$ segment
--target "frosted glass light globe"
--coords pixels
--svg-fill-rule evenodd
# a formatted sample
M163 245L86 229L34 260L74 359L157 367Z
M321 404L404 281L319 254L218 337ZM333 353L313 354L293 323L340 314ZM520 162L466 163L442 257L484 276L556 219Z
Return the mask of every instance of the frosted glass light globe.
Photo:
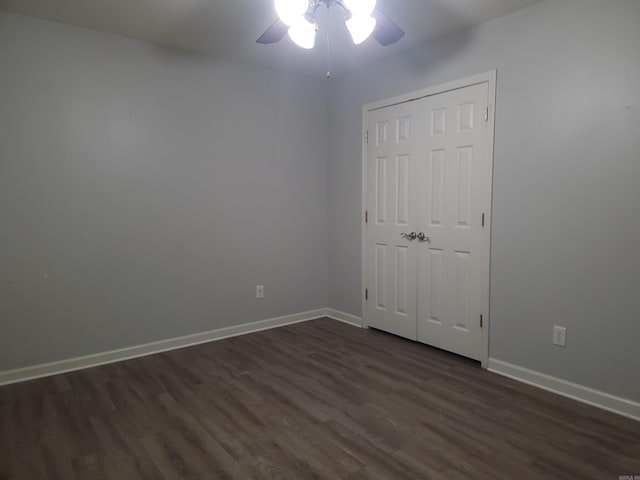
M344 2L346 6L351 12L353 16L360 17L368 17L373 11L376 5L376 0L345 0Z
M311 49L315 46L316 29L315 24L309 22L302 17L290 27L288 33L290 38L299 46L305 49Z
M294 25L307 11L309 4L307 0L275 0L275 9L282 22L289 26Z
M373 31L376 25L376 20L369 16L364 17L360 16L353 16L345 22L355 45L358 45L368 38Z

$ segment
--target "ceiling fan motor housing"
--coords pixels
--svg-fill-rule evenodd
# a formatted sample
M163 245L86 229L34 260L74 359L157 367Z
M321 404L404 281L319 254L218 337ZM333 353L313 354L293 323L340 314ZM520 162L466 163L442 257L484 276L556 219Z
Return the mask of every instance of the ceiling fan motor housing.
M346 15L344 20L348 20L352 15L351 11L348 9L342 0L309 0L309 7L306 13L305 12L305 17L309 22L314 23L316 20L316 13L319 8L323 6L328 10L334 5L338 5L344 10Z

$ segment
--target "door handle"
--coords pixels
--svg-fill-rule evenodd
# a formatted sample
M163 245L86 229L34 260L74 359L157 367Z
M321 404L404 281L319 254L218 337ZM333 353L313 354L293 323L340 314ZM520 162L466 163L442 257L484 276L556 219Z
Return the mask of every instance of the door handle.
M431 243L431 241L429 237L427 236L422 232L421 232L417 235L417 239L421 242L426 242Z
M415 233L417 232L412 232L408 234L406 233L401 233L401 237L410 240L414 240L419 236Z

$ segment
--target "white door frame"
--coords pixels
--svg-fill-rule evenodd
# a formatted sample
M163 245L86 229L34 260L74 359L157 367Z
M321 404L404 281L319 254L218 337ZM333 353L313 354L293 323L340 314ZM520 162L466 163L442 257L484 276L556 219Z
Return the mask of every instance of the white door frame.
M366 250L367 232L365 218L367 207L367 145L366 140L369 112L375 110L415 100L482 83L488 83L488 109L487 152L490 175L493 184L493 173L495 109L497 70L492 70L487 72L457 80L383 100L364 105L362 112L362 241L361 249L362 257L362 325L364 329L369 327L366 315L366 301L365 297L366 279ZM486 260L483 266L483 283L482 288L483 296L483 310L487 312L482 331L482 349L481 364L484 369L488 368L489 358L490 300L490 270L491 221L492 197L488 203L489 207L486 213L484 235L485 245L489 246L489 251L485 256Z

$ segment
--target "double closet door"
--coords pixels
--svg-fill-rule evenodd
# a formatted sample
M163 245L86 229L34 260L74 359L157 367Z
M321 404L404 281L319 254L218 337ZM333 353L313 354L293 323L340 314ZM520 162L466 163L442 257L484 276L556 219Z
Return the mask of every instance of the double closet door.
M491 160L488 154L488 82L474 85L371 111L368 115L367 168L367 222L365 228L365 323L369 326L425 343L480 361L483 351L483 330L486 326L488 298L489 251L488 216L491 199Z

